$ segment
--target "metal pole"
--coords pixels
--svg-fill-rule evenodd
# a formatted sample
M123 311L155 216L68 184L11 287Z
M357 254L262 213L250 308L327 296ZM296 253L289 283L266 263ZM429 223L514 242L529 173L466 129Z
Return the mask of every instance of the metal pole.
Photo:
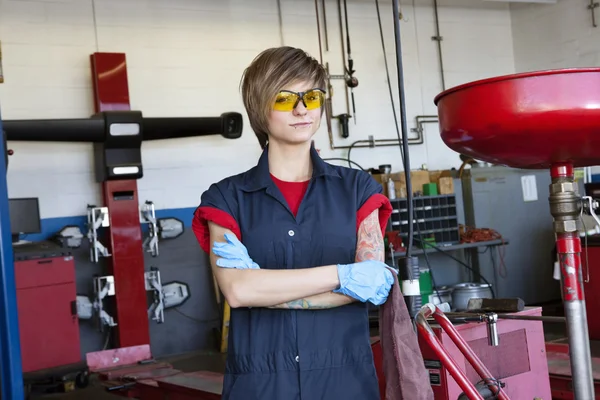
M0 141L0 226L1 233L0 238L0 351L0 363L2 399L24 399L24 392L18 318L13 252L9 213L7 179L7 166L3 160L6 153L5 142L3 137ZM1 118L0 114L0 131L3 135Z
M575 399L595 400L595 396L585 301L581 257L581 243L577 229L577 221L580 215L582 204L574 178L573 164L556 164L551 166L551 179L549 200L550 206L550 211L554 219L554 226L561 277L562 294L566 320L569 345L569 351L574 395Z

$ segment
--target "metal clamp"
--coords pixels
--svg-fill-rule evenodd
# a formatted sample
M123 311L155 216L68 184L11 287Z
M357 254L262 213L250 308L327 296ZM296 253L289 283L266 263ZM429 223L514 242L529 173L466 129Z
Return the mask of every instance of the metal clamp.
M105 257L110 257L111 255L106 247L98 240L98 230L101 228L110 226L109 212L107 207L97 207L93 205L88 205L87 210L87 237L90 243L90 258L91 262L96 263L98 262L100 256Z
M115 287L114 276L110 275L111 276L101 276L93 278L94 296L94 300L92 305L96 318L98 330L103 333L105 326L112 327L117 326L117 324L109 313L103 307L103 302L106 297L113 296L115 295Z
M487 313L484 318L487 326L488 338L488 342L490 346L499 346L499 338L497 325L498 317L497 313Z
M150 318L158 323L164 323L164 294L159 269L152 266L150 271L145 272L145 285L146 291L153 291L153 302L147 311Z
M157 222L154 203L151 201L146 201L140 208L140 223L144 223L148 224L149 229L149 233L148 237L144 240L143 244L143 248L148 252L154 257L157 257L159 253L158 244L158 231Z
M583 201L582 208L582 212L584 211L588 214L592 216L597 225L600 227L600 220L595 211L599 206L599 201L595 200L590 196L582 196L582 203Z

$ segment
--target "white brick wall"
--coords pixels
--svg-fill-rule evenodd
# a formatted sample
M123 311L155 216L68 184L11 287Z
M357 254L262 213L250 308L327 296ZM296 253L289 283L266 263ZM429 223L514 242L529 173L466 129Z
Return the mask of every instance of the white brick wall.
M522 72L551 69L581 67L593 67L600 66L600 26L594 28L592 22L592 16L590 10L586 8L590 2L577 0L560 0L555 4L548 5L534 4L511 4L512 31L514 43L515 72ZM595 8L596 24L600 25L600 8ZM592 174L600 174L600 167L595 166L591 168Z
M593 28L590 10L586 8L590 1L572 0L559 0L556 4L545 5L541 4L511 4L512 33L514 40L514 47L515 67L517 72L548 69L593 66L600 66L600 27ZM597 22L600 26L600 7L595 10Z
M5 82L0 87L0 104L3 119L60 118L87 118L93 111L89 56L93 51L123 52L127 54L131 105L148 116L214 116L226 111L238 111L244 113L238 89L241 73L258 52L268 47L280 45L276 0L95 0L58 0L46 1L0 0L0 26ZM202 193L213 181L253 166L259 154L257 142L246 120L244 137L234 142L215 137L182 139L144 143L143 150L145 176L139 183L141 200L153 200L159 209L196 206ZM447 87L480 78L514 72L510 14L508 6L502 3L484 3L477 0L443 0L439 12ZM42 217L84 215L86 204L100 202L99 186L93 182L91 146L79 144L50 144L11 142L8 146L16 151L9 168L9 196L40 196ZM360 85L355 91L358 123L351 122L349 139L341 139L334 120L335 143L340 146L373 135L377 138L392 138L396 136L389 99L374 1L348 0L352 52ZM428 0L402 0L403 42L408 124L412 129L415 115L436 114L433 97L441 91L436 44L431 39L435 32L432 2ZM302 47L318 57L318 47L313 0L282 0L284 44ZM426 125L425 145L411 146L411 165L413 169L425 163L432 169L458 166L457 156L440 141L436 126ZM336 0L326 0L330 51L323 55L335 75L342 71ZM400 170L399 150L393 148L353 149L352 159L366 168L388 162ZM393 29L390 0L380 0L393 88L397 92ZM345 150L331 151L324 123L315 140L324 157L345 157ZM334 113L346 112L343 85L335 81ZM184 172L195 177L183 179Z

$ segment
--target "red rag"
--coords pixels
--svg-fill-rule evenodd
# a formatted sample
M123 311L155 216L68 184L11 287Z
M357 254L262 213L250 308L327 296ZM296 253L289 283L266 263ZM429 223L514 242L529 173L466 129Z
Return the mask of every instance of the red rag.
M419 346L417 336L410 318L404 298L399 286L398 278L394 272L394 283L387 300L380 308L379 315L380 339L383 358L383 370L385 377L385 400L433 400L434 397L429 378Z

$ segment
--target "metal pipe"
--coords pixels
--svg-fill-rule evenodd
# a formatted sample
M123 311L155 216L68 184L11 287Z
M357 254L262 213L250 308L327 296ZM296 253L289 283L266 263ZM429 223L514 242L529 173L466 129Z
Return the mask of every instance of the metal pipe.
M0 224L1 228L0 245L0 350L1 399L24 399L24 394L20 338L19 329L17 303L11 230L10 225L7 182L6 180L7 172L6 163L0 162ZM5 140L0 140L0 154L6 154ZM0 117L0 132L2 132L2 122Z
M566 323L566 318L557 316L531 316L519 315L501 314L497 314L499 319L523 320L534 321L546 322L555 323Z
M338 146L334 144L334 141L332 131L328 128L328 132L330 147L333 150L356 148L367 148L382 147L399 146L399 142L397 138L393 138L377 139L373 141L369 140L358 140L353 143L366 143L366 145L346 145ZM411 145L424 144L423 125L425 124L438 122L437 116L420 115L415 117L417 128L413 128L416 133L417 131L417 138L408 138L408 144Z
M318 36L319 49L320 59L320 63L323 64L323 60L322 43L320 22L318 0L314 0L316 17L317 32Z
M594 400L595 396L589 340L583 281L583 277L581 257L581 242L578 235L577 222L581 213L582 203L574 179L573 164L555 164L551 166L551 178L549 202L550 206L550 211L554 219L557 252L560 268L562 295L567 326L571 372L573 383L574 398L579 399Z
M566 317L554 316L543 316L523 315L519 315L503 313L496 313L499 319L523 320L558 323L566 323ZM444 314L453 322L484 322L486 314L474 312L448 312Z
M445 349L442 344L433 331L426 319L432 316L437 308L434 304L428 303L422 307L416 317L415 322L420 335L424 339L439 358L443 365L448 371L462 390L468 396L469 400L483 400L483 397L479 393L475 387L469 380L463 371L459 368L457 363Z
M342 9L341 0L337 0L338 15L338 19L340 30L340 35L342 55L342 58L344 69L347 65L346 56L345 50L346 52L344 37L344 30L342 13ZM351 115L350 100L347 85L344 85L345 89L346 106L347 114Z
M282 13L281 0L277 0L278 19L279 27L280 40L281 46L284 46L283 24L283 17Z
M401 151L403 156L408 216L412 216L408 220L407 233L406 258L412 257L414 235L413 218L412 219L414 206L412 186L410 168L411 170L408 143L405 92L401 33L399 17L400 13L399 8L399 0L392 0L393 12L394 32L396 52L396 60L397 76L401 127L402 139L398 131L398 141L401 142Z
M438 1L434 0L434 17L435 23L436 35L431 38L437 42L438 55L439 63L440 75L441 79L442 91L444 91L446 87L445 83L444 68L442 51L441 42L443 39L440 33L439 19L438 12Z
M323 28L324 32L325 48L326 51L329 51L328 34L327 22L326 5L326 1L328 0L322 0L323 18Z

